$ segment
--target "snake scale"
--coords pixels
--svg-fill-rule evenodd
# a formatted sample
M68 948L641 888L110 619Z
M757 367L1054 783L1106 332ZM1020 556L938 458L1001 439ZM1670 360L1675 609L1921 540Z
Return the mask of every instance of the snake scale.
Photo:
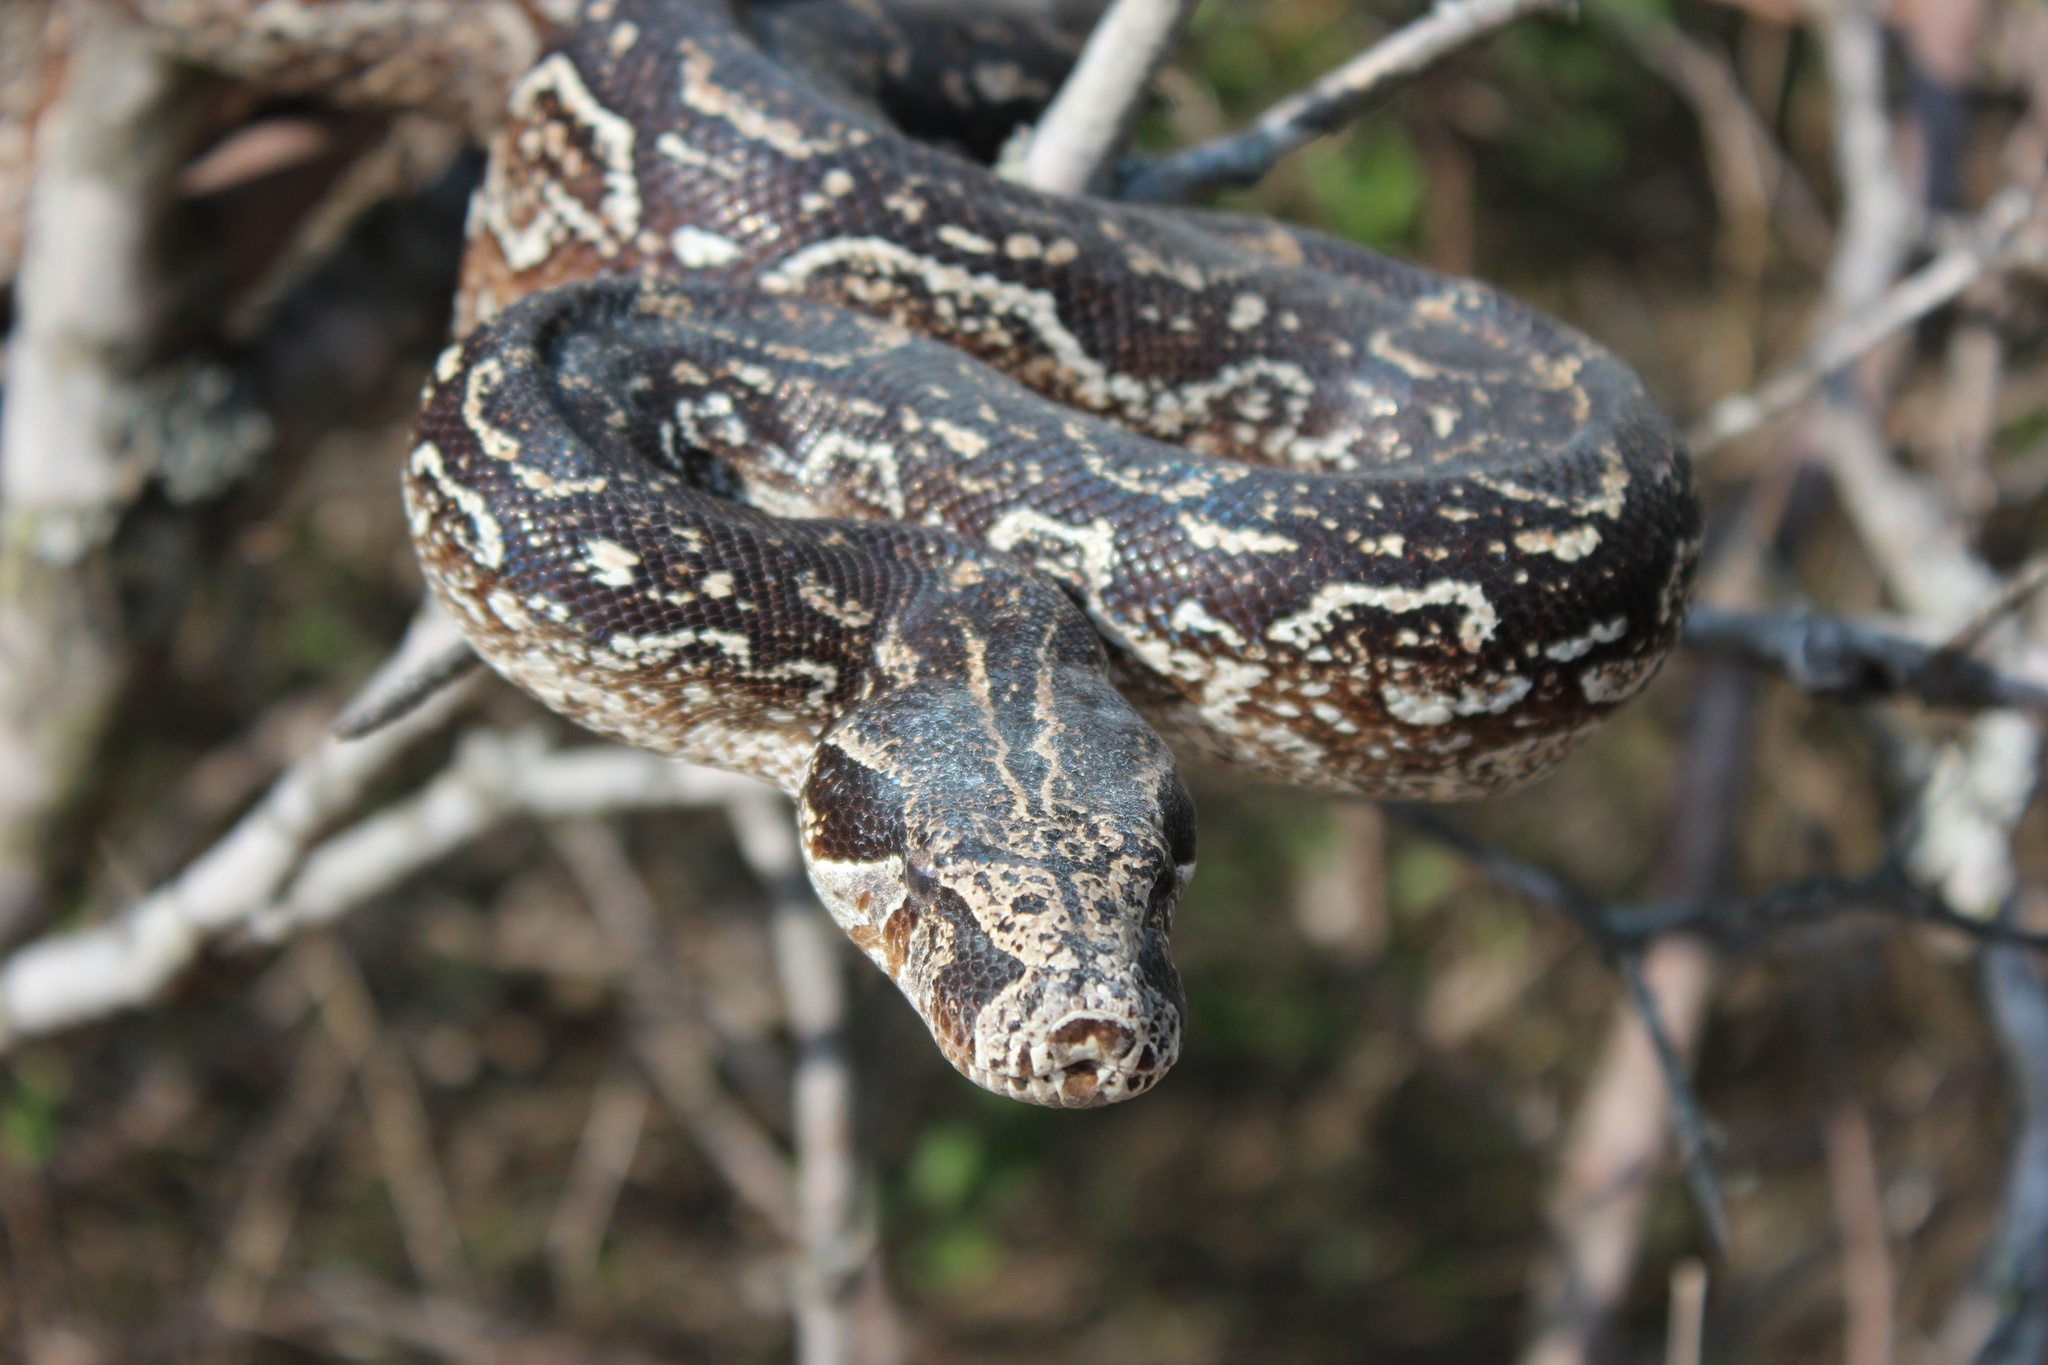
M1447 798L1493 791L1542 772L1649 678L1676 637L1698 544L1698 506L1679 440L1631 372L1584 337L1479 284L1434 275L1340 241L1259 220L1048 197L822 97L758 49L719 0L586 0L516 89L473 212L461 311L477 328L435 366L405 479L412 529L430 582L490 664L567 717L638 745L770 779L795 797L812 884L843 929L901 987L955 1067L984 1087L1046 1105L1102 1105L1149 1089L1179 1054L1184 1005L1167 944L1174 905L1194 866L1194 813L1175 754L1294 784L1380 796Z

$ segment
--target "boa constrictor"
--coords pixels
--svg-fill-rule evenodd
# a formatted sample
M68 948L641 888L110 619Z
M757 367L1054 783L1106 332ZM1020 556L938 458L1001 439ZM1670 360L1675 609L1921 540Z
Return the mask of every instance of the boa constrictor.
M987 1088L1052 1106L1106 1104L1149 1088L1178 1055L1184 1002L1166 946L1173 908L1194 864L1194 816L1173 753L1319 789L1430 799L1492 791L1540 773L1653 673L1679 629L1699 528L1688 464L1672 430L1628 369L1582 336L1477 283L1447 279L1313 233L1255 220L1052 197L1017 186L817 94L753 45L719 0L586 0L515 93L473 213L462 309L481 326L436 366L406 476L412 529L430 580L488 662L563 714L636 744L770 779L796 797L809 874L837 922L903 989L954 1066Z

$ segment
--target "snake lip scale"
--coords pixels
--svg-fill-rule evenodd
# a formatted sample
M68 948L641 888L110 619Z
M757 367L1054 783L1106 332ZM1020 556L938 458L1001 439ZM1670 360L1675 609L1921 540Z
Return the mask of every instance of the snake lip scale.
M1185 1002L1167 948L1174 906L1194 867L1194 815L1175 757L1327 790L1434 800L1494 791L1541 773L1649 678L1676 638L1697 551L1700 519L1685 453L1632 372L1586 338L1478 283L1443 278L1328 237L1255 219L1048 197L1011 184L814 94L751 44L716 0L590 0L516 89L473 214L459 316L474 329L435 366L405 479L411 526L428 577L486 661L564 715L629 742L770 779L796 798L806 866L826 908L908 997L953 1065L982 1086L1044 1105L1100 1105L1149 1089L1179 1055Z

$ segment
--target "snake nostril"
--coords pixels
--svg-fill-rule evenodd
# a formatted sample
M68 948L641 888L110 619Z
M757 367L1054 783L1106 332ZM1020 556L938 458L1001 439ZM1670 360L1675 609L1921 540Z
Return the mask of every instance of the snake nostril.
M1090 1054L1100 1061L1113 1061L1127 1054L1135 1040L1131 1029L1114 1021L1100 1018L1078 1018L1064 1023L1050 1033L1047 1041L1071 1054ZM1085 1064L1077 1061L1073 1066Z
M1062 1070L1059 1086L1062 1097L1069 1102L1084 1102L1093 1098L1100 1084L1097 1065L1092 1061L1079 1061L1068 1066Z

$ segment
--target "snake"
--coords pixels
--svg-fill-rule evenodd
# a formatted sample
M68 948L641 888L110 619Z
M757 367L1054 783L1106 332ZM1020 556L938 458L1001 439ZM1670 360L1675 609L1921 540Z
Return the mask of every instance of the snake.
M1195 860L1195 813L1182 765L1365 797L1442 800L1492 793L1541 775L1650 678L1678 635L1700 539L1699 507L1682 443L1636 375L1592 340L1493 289L1268 219L1045 195L899 132L877 113L825 95L763 50L719 0L582 0L514 90L470 215L456 342L432 366L404 479L411 532L430 585L488 664L561 715L629 743L768 780L793 797L806 872L831 917L901 989L952 1066L985 1089L1051 1107L1101 1106L1150 1090L1181 1053L1186 1006L1168 938Z

